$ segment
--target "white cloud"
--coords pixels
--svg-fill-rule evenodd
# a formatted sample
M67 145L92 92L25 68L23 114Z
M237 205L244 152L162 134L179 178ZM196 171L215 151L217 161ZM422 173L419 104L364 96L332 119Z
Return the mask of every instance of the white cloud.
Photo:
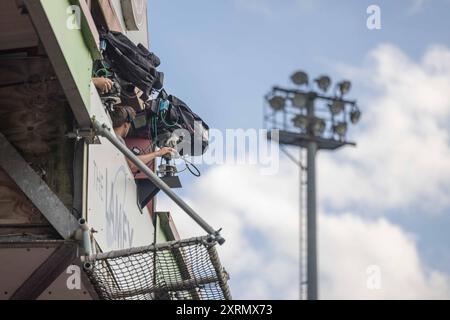
M298 232L297 205L297 181L294 166L287 166L278 176L261 176L258 168L251 166L237 166L223 165L209 170L189 191L188 202L210 223L215 227L223 227L222 235L228 240L219 250L222 261L232 277L230 284L235 298L250 299L297 299L299 295ZM446 276L433 270L428 271L420 260L415 243L411 237L400 228L383 219L372 221L364 220L353 214L338 216L321 213L319 221L320 249L319 254L321 293L321 298L357 298L361 299L378 298L449 298L448 289L449 280ZM174 206L164 197L160 197L158 208L171 211L182 237L196 236L206 234L187 215ZM367 277L365 273L368 265L380 265L383 289L372 291L366 288Z
M336 299L449 299L450 297L448 276L436 271L427 272L419 257L415 242L411 236L407 234L399 227L392 224L382 217L374 221L368 221L351 214L340 216L323 215L320 224L321 292L323 298ZM367 273L370 266L377 266L380 271L380 285L379 289L366 285L372 273Z
M187 200L214 228L223 227L223 236L228 240L219 250L224 264L232 276L231 284L233 291L238 293L238 297L244 299L285 298L298 299L298 239L298 222L295 202L296 191L287 188L295 183L295 178L290 181L261 175L258 166L239 166L223 165L211 169L199 179L189 192ZM206 234L186 214L175 207L164 197L160 197L158 207L165 210L169 208L183 237L196 236ZM287 202L286 199L295 199Z
M450 113L450 50L437 46L429 49L420 63L415 63L393 46L382 45L370 53L370 63L362 68L344 68L347 74L357 70L355 81L366 82L377 96L363 101L364 119L355 135L358 142L358 149L346 148L336 153L319 155L319 207L331 208L329 213L321 211L319 221L319 255L321 298L393 299L450 298L448 276L430 268L420 257L415 239L399 226L380 216L362 217L365 210L385 215L390 210L397 210L409 206L419 210L426 205L431 211L450 207L448 196L450 188L450 155L447 121ZM186 199L213 227L223 227L223 235L228 240L219 250L223 263L233 277L230 283L236 298L298 299L299 278L298 255L298 170L284 157L279 174L274 176L261 176L259 166L232 166L228 164L211 168L188 189ZM159 209L171 211L182 237L203 235L204 231L164 197L160 197ZM381 290L367 289L367 266L379 266L381 273Z
M340 68L344 75L352 77L356 83L363 82L371 91L371 95L362 99L363 120L359 130L357 126L353 135L358 143L357 149L347 147L336 154L321 154L319 158L320 169L319 176L321 200L337 207L363 206L366 211L383 213L383 210L414 207L432 212L437 212L450 206L450 160L449 132L450 108L450 53L448 48L436 45L427 50L421 62L417 64L392 45L381 45L370 53L368 64L361 68Z

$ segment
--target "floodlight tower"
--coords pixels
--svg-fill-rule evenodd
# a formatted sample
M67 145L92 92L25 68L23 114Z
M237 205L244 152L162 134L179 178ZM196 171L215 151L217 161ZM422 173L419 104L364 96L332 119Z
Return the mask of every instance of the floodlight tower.
M335 150L346 145L356 145L346 139L348 122L355 124L359 121L361 113L355 101L343 98L351 88L351 81L344 80L335 85L333 92L327 93L332 83L330 77L326 75L322 75L315 79L311 85L308 76L304 71L297 71L290 77L296 88L284 88L275 86L265 97L264 121L266 129L278 129L281 148L291 159L295 159L283 146L293 146L300 147L300 155L306 149L306 167L301 159L295 162L300 166L302 178L302 170L306 171L306 261L306 281L304 281L303 262L300 263L301 273L300 272L301 298L303 286L306 282L307 290L307 300L318 300L317 244L316 207L316 155L319 150ZM300 209L300 222L302 223L304 212ZM267 139L272 139L270 130ZM300 189L302 194L302 181L300 181ZM300 208L303 206L302 199L300 199ZM301 239L300 249L302 252L303 248Z

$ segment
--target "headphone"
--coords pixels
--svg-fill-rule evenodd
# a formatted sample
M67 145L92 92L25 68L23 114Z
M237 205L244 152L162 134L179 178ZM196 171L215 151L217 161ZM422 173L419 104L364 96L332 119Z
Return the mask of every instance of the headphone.
M126 122L131 123L129 124L133 124L134 118L131 114L128 108L129 107L126 107L124 108L127 114Z

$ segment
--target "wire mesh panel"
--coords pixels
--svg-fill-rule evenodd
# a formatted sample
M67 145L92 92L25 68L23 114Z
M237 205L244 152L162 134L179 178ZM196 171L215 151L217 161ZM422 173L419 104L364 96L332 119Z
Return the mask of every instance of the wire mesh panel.
M198 237L184 240L174 241L143 247L114 251L90 256L87 260L84 267L87 274L101 299L114 300L191 300L220 300L231 299L230 291L227 283L228 275L220 262L215 246L215 242L210 240L206 237Z

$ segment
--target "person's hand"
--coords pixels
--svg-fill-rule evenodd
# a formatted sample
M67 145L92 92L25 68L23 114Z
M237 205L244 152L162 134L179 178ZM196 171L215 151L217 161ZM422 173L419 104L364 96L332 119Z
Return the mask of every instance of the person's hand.
M108 92L112 89L113 85L113 83L110 79L101 77L93 77L92 80L96 88L103 94Z
M175 154L176 152L176 150L172 148L168 147L164 147L162 148L157 151L156 150L156 155L159 157L161 157L167 154L171 154L171 153Z

